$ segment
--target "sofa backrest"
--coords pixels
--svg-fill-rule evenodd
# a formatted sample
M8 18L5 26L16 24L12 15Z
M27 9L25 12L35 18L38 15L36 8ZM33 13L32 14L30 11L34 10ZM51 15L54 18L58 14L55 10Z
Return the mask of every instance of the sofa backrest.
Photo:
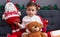
M0 12L0 36L5 36L9 33L11 33L11 26L7 24L3 19L2 21L2 15L4 12L2 9Z
M48 21L47 31L55 30L60 29L60 11L58 10L39 10L37 14L41 16L42 16L43 19L47 19L49 22ZM26 11L25 10L21 10L22 16L23 18L26 14Z
M43 17L43 18L48 20L49 22L48 21L47 31L55 30L60 29L60 11L56 10L39 10L37 14ZM11 26L6 23L6 22L2 20L2 15L4 11L0 11L0 35L6 35L7 33L11 33ZM26 12L25 10L21 10L22 15L21 18L21 19L26 15L25 11Z

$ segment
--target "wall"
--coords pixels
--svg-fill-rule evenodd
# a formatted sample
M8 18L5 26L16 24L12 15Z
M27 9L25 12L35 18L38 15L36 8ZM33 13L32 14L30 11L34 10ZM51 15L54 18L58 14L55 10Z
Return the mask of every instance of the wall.
M58 5L58 8L60 8L60 0L37 0L37 3L41 5L41 6L45 6L49 4L53 5L56 4ZM24 5L22 4L26 5L29 1L30 0L10 0L15 3L16 3L16 2L20 4L20 5ZM0 4L5 4L6 0L0 0Z

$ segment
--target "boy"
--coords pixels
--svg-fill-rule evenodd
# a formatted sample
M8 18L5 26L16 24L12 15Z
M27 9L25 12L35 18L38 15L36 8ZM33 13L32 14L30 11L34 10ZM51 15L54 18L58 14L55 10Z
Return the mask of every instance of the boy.
M25 29L26 27L27 24L33 21L35 21L42 24L43 26L43 22L41 17L37 15L36 14L38 10L38 7L36 3L30 2L27 4L26 11L27 15L24 17L23 18L21 26L20 24L21 29ZM23 37L24 37L24 34L26 34L30 33L29 30L26 29L27 30L25 31L29 33L23 33L22 36Z

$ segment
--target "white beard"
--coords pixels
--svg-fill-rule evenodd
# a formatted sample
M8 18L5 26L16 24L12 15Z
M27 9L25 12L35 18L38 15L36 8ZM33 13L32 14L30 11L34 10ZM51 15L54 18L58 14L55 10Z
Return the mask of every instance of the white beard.
M5 6L5 12L9 11L10 12L16 11L17 13L17 10L15 6L12 2L8 2Z

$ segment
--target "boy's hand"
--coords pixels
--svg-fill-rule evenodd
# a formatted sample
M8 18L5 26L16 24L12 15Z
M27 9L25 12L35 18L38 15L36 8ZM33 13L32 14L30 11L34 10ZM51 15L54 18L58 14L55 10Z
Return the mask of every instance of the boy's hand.
M22 27L20 25L22 24L15 22L13 23L19 26L20 29Z

